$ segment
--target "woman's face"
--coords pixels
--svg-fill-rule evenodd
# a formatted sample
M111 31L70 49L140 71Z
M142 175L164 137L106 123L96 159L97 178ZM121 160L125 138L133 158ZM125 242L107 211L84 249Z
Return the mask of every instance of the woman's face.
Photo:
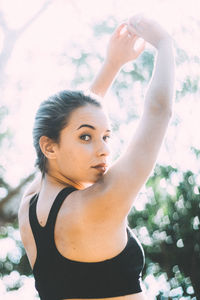
M70 117L67 126L61 131L59 144L55 145L56 158L53 162L52 167L50 162L51 172L56 178L61 179L68 178L85 187L94 183L100 178L101 178L106 171L94 168L94 166L102 163L109 164L109 156L110 152L109 147L109 138L111 135L111 127L108 118L103 109L92 105L86 105L88 106L81 107L75 110Z

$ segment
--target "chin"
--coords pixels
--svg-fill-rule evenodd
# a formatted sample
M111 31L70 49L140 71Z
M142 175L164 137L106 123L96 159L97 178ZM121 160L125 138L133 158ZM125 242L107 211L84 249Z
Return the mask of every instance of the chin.
M102 178L103 174L101 173L98 174L98 175L94 177L89 180L89 179L86 181L82 181L80 182L83 187L86 188L91 186L97 182Z
M94 183L95 182L91 183L83 183L81 184L83 188L81 189L85 189L93 185Z
M96 178L89 181L85 182L82 182L82 184L84 187L88 187L96 183L99 179L100 178Z

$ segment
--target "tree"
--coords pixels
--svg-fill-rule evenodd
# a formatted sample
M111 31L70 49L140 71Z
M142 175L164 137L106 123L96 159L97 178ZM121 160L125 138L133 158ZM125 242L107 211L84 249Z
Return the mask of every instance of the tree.
M149 201L142 212L133 208L129 216L129 223L131 227L135 228L145 248L147 266L146 273L151 272L149 267L153 262L157 267L155 276L164 272L168 275L171 290L181 285L185 295L189 295L189 289L192 284L197 296L199 293L198 284L199 253L199 188L195 182L197 176L190 171L183 173L170 166L161 166L157 165L153 176L149 178L146 187L150 191ZM144 52L137 61L124 67L110 91L115 100L110 102L111 110L111 118L115 133L119 130L121 126L130 126L138 117L141 103L138 103L143 96L143 92L150 78L153 68L154 57L153 49ZM14 240L15 246L15 252L19 255L8 254L0 263L1 275L10 274L14 269L25 276L32 274L24 249L20 241L15 235L18 231L18 225L16 219L16 210L12 216L5 211L5 207L20 195L20 191L33 175L22 180L18 187L14 189L5 182L2 169L0 175L0 181L6 195L0 202L0 215L1 225L0 234L1 238ZM95 74L94 62L103 62L103 56L90 44L86 50L78 43L73 47L80 52L78 56L71 51L63 50L59 57L61 61L71 54L71 61L76 70L72 82L72 88L79 88L83 82L90 83ZM51 1L46 1L38 13L19 30L12 30L8 28L1 12L0 25L4 31L5 37L3 48L0 56L1 74L2 81L0 81L2 92L6 82L5 67L19 37L38 16L50 5ZM112 16L105 21L93 27L95 39L103 44L105 35L112 32L118 22ZM181 86L176 95L176 101L180 101L184 95L198 92L198 79L186 76L186 80L181 81ZM167 184L171 185L171 181L176 173L180 176L179 182L175 189L175 195L162 186ZM180 66L190 59L184 50L177 47L177 62ZM112 117L112 115L116 101L121 113ZM119 153L125 143L123 137L119 141L117 147ZM8 288L17 290L20 286L20 280ZM190 268L189 260L182 259L192 254L192 268ZM145 227L149 235L148 239L140 233ZM2 115L0 122L7 113L6 109L1 107ZM4 135L0 136L1 141L9 136L5 130ZM194 147L193 151L198 157L200 150ZM124 107L126 107L126 113L123 115ZM187 201L188 195L192 201ZM118 156L117 152L114 159Z
M0 53L0 90L3 98L3 91L5 87L6 83L8 79L6 73L6 67L11 56L15 46L18 40L24 32L28 29L31 24L36 21L41 14L47 9L52 2L52 0L47 0L49 1L45 1L38 11L20 28L16 30L9 27L5 19L4 14L2 10L0 10L0 26L2 30L4 35L4 39L2 49ZM9 223L16 221L17 209L12 213L6 209L17 195L19 195L24 186L34 178L34 174L32 174L26 178L22 179L18 186L16 188L12 188L8 183L4 181L3 176L4 172L2 166L0 166L1 171L0 176L0 185L5 196L1 199L0 204L0 226ZM0 124L2 124L4 118L8 113L8 109L5 105L0 107ZM0 135L0 143L1 145L4 139L10 139L11 135L8 129Z
M0 205L0 239L4 239L6 241L10 240L14 243L15 247L16 256L9 253L0 260L0 272L1 276L8 274L13 270L17 270L21 274L31 275L31 270L24 249L20 241L13 237L13 232L18 230L17 218L18 204L13 210L13 200L21 198L22 191L26 184L34 178L35 174L31 174L27 177L21 180L17 187L14 188L4 180L4 170L3 166L0 166L0 188L1 192ZM10 28L5 19L3 11L0 9L0 26L4 35L4 39L2 49L0 53L0 86L1 98L3 98L3 92L8 80L6 73L6 68L15 46L21 36L38 17L48 8L53 1L49 0L44 2L40 9L20 28L16 30ZM12 134L8 128L6 128L0 132L0 148L6 140L9 143L12 138ZM1 128L5 127L1 125L9 112L5 104L0 106L0 120ZM19 280L15 285L10 287L10 289L17 289L21 285Z
M148 201L144 210L140 212L133 208L129 216L129 222L131 227L136 228L139 235L140 229L146 227L148 237L144 238L143 242L148 263L151 262L159 264L160 269L155 272L155 276L164 271L167 275L170 283L171 289L181 287L184 291L183 296L190 295L188 288L192 285L197 299L200 299L200 186L197 185L196 180L198 174L194 174L189 170L183 174L171 166L163 166L157 165L152 176L151 176L146 184L147 189L152 190L149 194ZM175 178L180 181L175 186Z

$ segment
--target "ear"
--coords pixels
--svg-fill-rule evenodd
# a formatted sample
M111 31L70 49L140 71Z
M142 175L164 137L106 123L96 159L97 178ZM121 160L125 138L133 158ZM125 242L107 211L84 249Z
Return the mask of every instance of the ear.
M55 159L56 157L56 153L55 149L56 147L56 143L51 139L45 136L41 136L39 142L41 150L45 156L46 158L51 159Z

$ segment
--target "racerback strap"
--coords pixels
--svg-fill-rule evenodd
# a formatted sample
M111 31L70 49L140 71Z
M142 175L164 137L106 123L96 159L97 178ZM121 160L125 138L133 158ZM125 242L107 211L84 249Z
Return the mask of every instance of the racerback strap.
M54 239L54 229L56 221L57 215L62 204L68 195L72 192L76 190L76 188L72 187L66 187L59 192L54 201L51 208L48 216L47 221L45 226L41 226L38 221L36 210L38 198L39 194L34 195L31 199L29 205L29 218L30 224L35 241L38 250L40 248L41 240L42 238L43 240L44 235L48 235L50 239Z

